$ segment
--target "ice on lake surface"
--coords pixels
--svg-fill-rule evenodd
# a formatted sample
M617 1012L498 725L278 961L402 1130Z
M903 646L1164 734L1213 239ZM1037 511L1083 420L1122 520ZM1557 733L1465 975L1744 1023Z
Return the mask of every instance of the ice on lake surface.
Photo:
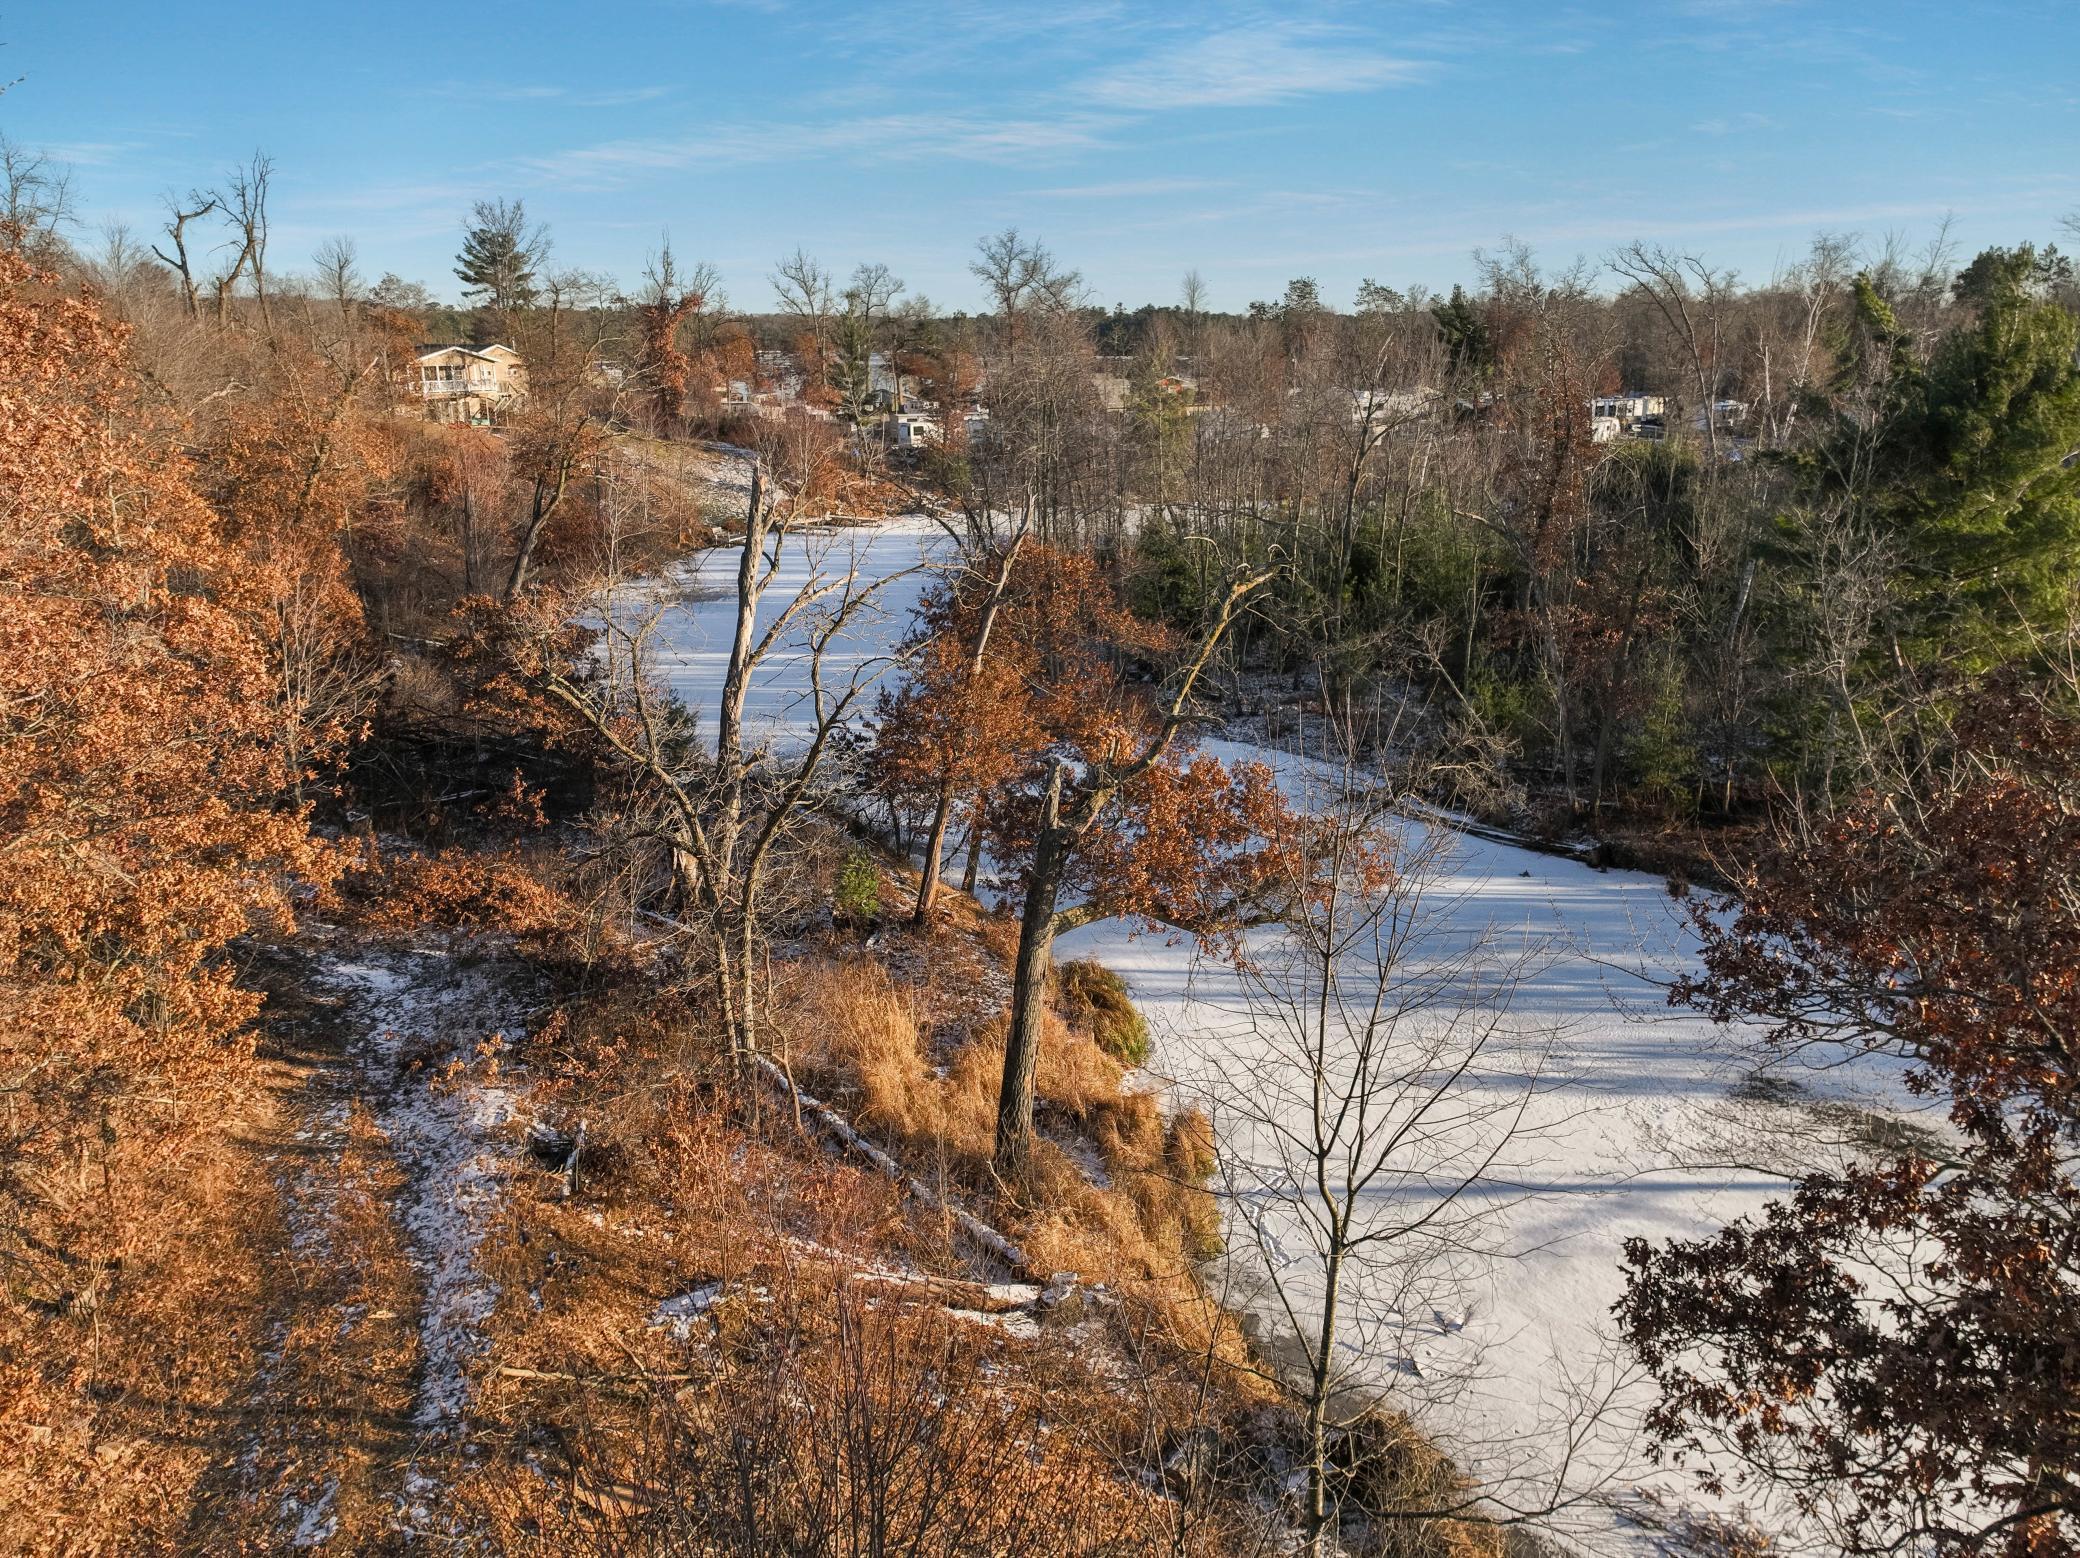
M906 630L923 590L953 550L942 527L926 518L908 518L879 525L804 529L785 538L780 567L761 604L760 632L813 580L834 581L854 571L856 590L872 590L872 600L825 656L825 684L840 689L856 674L874 674ZM673 600L653 638L652 665L665 684L699 717L702 734L712 742L716 707L732 646L739 547L721 547L675 575L663 591L648 587L628 606L631 614ZM747 740L754 743L800 731L811 718L809 635L835 600L827 598L804 610L766 661L746 701Z

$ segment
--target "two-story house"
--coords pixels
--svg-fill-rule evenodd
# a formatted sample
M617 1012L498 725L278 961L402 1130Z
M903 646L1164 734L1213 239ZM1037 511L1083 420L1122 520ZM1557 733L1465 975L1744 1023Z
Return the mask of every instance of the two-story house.
M496 343L482 347L459 345L429 345L421 347L415 357L415 390L431 419L442 421L491 422L499 410L526 393L526 369L520 354L511 347Z

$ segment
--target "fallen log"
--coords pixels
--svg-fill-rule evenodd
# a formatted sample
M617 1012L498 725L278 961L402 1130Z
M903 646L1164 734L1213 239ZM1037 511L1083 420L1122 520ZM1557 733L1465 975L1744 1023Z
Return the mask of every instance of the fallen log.
M901 1166L893 1157L863 1136L837 1112L796 1084L783 1068L764 1055L755 1058L759 1070L800 1112L845 1148L858 1154L926 1205L947 1215L970 1240L1014 1272L1039 1282L1046 1291L1077 1280L1074 1273L1038 1273L1024 1251L1004 1235L937 1194Z

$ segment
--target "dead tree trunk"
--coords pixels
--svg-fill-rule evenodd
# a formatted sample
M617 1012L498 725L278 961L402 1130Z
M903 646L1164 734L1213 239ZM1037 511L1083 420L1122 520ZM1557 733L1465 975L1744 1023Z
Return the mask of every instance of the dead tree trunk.
M195 277L187 244L186 231L188 224L218 209L218 199L192 190L189 198L195 209L183 210L178 202L168 198L169 220L165 229L175 251L171 256L154 246L153 254L179 277L186 309L191 319L200 319L199 285Z

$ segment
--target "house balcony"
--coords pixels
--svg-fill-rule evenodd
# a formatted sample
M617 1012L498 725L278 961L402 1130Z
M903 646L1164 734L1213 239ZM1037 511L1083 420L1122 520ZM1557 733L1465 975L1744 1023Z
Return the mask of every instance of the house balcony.
M489 398L498 398L511 393L510 387L501 385L494 381L442 380L421 380L418 387L421 398L438 399L473 395Z

